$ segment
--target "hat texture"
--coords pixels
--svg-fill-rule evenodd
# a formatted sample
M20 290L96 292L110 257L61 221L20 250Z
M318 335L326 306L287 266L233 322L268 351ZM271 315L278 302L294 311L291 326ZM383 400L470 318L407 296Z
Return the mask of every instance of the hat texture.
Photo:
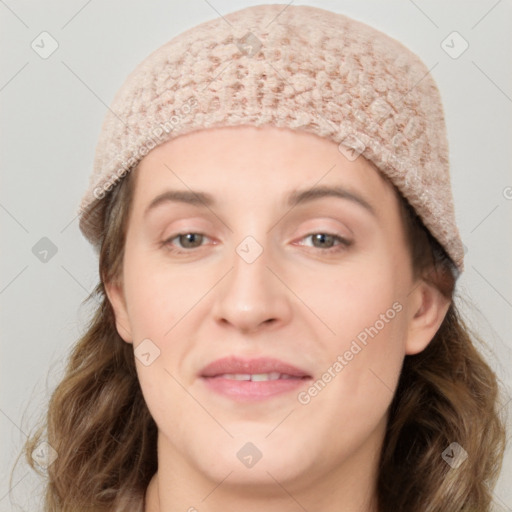
M97 250L101 245L104 229L103 208L109 192L153 148L174 137L196 130L220 126L267 125L306 131L334 141L349 160L361 155L374 163L400 191L447 253L460 273L463 269L464 249L456 223L450 179L448 146L443 109L439 91L428 69L419 57L398 41L372 27L343 15L315 7L278 4L248 7L188 29L153 52L131 72L115 96L102 125L89 184L79 209L81 231Z

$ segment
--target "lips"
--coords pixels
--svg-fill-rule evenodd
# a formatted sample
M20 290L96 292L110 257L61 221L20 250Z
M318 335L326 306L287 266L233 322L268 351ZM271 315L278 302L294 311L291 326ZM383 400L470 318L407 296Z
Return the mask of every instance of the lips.
M311 377L307 372L288 363L272 358L261 358L246 360L234 356L230 356L214 361L201 370L200 376L206 378L224 377L231 378L238 380L250 380L246 377L251 375L251 380L257 380L263 375L268 374L271 380L276 380L276 374L280 374L277 378L288 379L292 378L299 379L303 379Z
M280 396L288 396L299 387L303 386L306 381L312 378L306 371L288 363L273 358L262 358L247 360L238 357L232 356L217 360L206 366L200 373L200 380L208 390L238 402L248 402L261 401Z

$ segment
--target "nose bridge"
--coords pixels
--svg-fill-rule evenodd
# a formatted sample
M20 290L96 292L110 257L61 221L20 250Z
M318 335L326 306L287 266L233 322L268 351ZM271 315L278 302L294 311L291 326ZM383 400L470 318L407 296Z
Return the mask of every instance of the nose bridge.
M266 240L261 243L252 235L248 235L236 246L233 261L232 284L236 287L241 289L238 292L246 290L249 294L259 294L268 292L271 285L268 281L271 274L268 269L270 251Z
M245 310L255 310L258 306L261 308L263 302L268 302L272 295L273 283L271 283L272 273L268 270L267 266L271 264L269 256L271 252L266 241L259 242L253 235L248 235L236 246L232 259L233 269L229 278L229 291L241 306L245 303Z
M214 312L218 320L226 321L233 325L245 330L252 330L262 323L284 319L289 313L289 304L287 304L286 290L268 267L276 266L272 258L272 251L270 247L266 230L262 228L258 230L258 235L247 235L234 248L229 260L232 269L223 281L221 288L216 297ZM260 242L257 238L265 238Z
M271 273L266 266L272 264L270 241L273 231L269 230L271 219L260 211L253 204L251 208L249 204L250 198L246 198L244 210L242 203L238 205L240 216L231 223L234 254L231 259L233 268L230 279L233 286L246 286L253 287L257 284L266 288L271 285L268 281ZM263 291L253 289L251 293L259 293Z

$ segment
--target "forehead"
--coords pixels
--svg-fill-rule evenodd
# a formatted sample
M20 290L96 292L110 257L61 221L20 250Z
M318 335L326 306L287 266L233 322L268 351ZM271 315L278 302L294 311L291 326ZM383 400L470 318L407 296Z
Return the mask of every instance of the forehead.
M182 135L155 148L142 159L136 171L135 203L145 207L166 189L179 190L185 192L204 191L216 201L220 197L223 201L238 200L241 205L253 203L260 205L275 201L290 202L290 192L312 188L338 187L373 202L377 211L380 205L394 200L394 188L382 175L375 165L361 156L353 161L348 160L333 141L304 131L272 127L237 126L205 129Z

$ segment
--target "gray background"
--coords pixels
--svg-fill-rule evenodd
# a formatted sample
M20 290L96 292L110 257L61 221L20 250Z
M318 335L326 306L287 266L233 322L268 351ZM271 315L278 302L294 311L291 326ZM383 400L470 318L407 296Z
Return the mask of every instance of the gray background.
M60 379L68 351L83 332L92 309L81 303L98 281L96 254L79 232L75 213L88 181L100 127L108 105L129 72L152 51L188 27L261 1L193 0L185 3L156 0L151 2L79 0L37 2L0 0L0 48L1 156L0 219L2 230L0 290L1 313L0 406L1 455L0 478L0 511L38 510L41 481L22 463L15 472L13 497L20 508L14 506L7 495L9 474L23 441L42 411L51 390ZM508 401L512 396L512 344L510 337L512 312L512 171L512 67L510 63L512 1L429 0L310 1L293 4L308 4L344 13L392 35L422 57L440 88L445 108L449 136L453 187L458 224L466 249L466 269L457 286L472 325L488 343L487 357L506 387ZM496 510L511 511L512 454L510 447L495 495ZM45 30L59 43L56 51L44 60L30 45ZM43 236L50 239L58 251L44 263L32 251ZM442 42L456 30L470 46L455 59L464 42L451 35L443 49ZM512 411L512 400L503 409ZM451 46L452 57L444 50Z

